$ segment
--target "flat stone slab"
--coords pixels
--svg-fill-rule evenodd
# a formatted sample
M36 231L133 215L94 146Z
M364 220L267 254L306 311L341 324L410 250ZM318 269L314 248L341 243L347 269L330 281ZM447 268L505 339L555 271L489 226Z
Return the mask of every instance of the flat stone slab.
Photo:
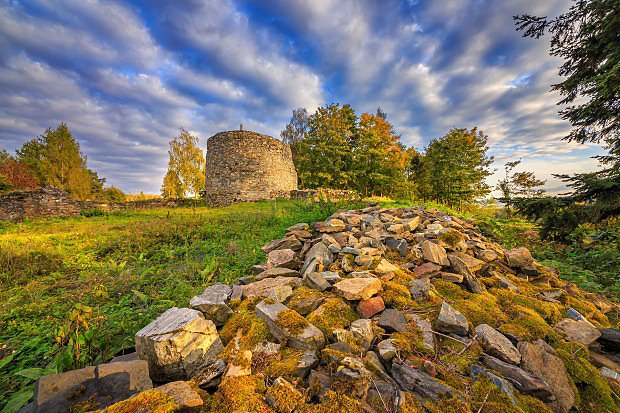
M535 396L545 402L555 401L555 397L551 391L550 386L538 377L518 367L500 360L494 357L485 354L482 358L482 363L488 368L497 371L505 378L511 381L518 390L522 393Z
M590 323L584 320L575 320L567 318L561 321L554 326L554 329L565 334L568 340L581 343L588 346L599 338L601 335L600 331Z
M140 359L148 361L151 377L156 381L186 380L190 378L202 367L209 363L216 361L223 347L215 325L211 320L206 320L204 316L200 311L187 308L179 308L173 307L165 312L148 325L136 333L136 350Z
M271 333L274 337L292 347L304 350L315 350L323 348L326 343L324 335L317 327L306 321L307 325L301 327L301 331L297 332L279 322L279 315L285 311L295 311L278 302L270 303L265 299L256 306L256 315L267 323ZM302 316L295 312L301 319L306 320Z
M425 260L439 265L444 266L450 265L446 251L443 247L431 241L427 240L422 242L420 246Z
M299 268L300 264L295 251L289 248L285 249L280 249L269 252L266 264L267 269L279 267L284 268L296 269Z
M286 277L300 277L300 272L297 270L288 268L277 267L271 268L261 272L254 277L254 281L259 281L267 278Z
M190 410L193 411L203 405L203 401L199 394L185 381L174 381L158 387L154 389L173 397L175 403L180 407L181 411L186 411Z
M382 290L382 284L380 280L375 278L351 278L349 279L345 279L334 284L334 288L343 295L346 299L351 301L356 300L366 300L370 298L375 294Z
M504 361L518 366L522 357L519 352L512 342L501 333L490 326L486 324L480 324L475 329L475 333L481 345L485 352Z
M439 382L428 374L420 370L408 366L404 364L394 363L392 367L392 376L401 387L406 390L415 393L424 399L429 399L436 402L440 399L442 395L455 395L460 396L453 389Z
M32 411L37 413L60 412L70 411L72 405L92 398L97 404L97 408L104 408L114 403L128 398L136 393L150 389L154 386L149 376L148 363L142 360L121 361L83 368L62 373L49 375L39 378L35 385L35 391ZM78 397L73 396L79 393Z
M279 287L287 286L293 288L299 287L302 283L302 279L298 277L284 277L281 276L273 278L268 278L248 284L243 286L243 298L250 298L254 297L265 298L271 294L273 290Z

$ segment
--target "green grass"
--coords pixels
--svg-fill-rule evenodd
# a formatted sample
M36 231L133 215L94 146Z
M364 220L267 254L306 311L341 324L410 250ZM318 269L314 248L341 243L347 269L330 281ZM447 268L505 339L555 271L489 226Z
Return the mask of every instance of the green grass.
M175 306L187 306L190 298L211 283L219 281L229 283L249 273L249 267L264 260L265 255L259 248L267 242L282 236L286 227L296 223L322 220L343 205L279 201L237 205L220 208L185 208L124 212L69 219L50 219L19 223L0 223L0 409L11 412L31 399L34 380L41 375L106 361L120 351L133 347L134 333L168 308Z

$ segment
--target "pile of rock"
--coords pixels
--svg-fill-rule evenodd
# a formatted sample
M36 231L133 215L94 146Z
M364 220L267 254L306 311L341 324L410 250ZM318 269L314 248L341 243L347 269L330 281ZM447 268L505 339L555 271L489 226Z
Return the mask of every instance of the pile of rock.
M324 222L295 225L287 229L286 236L262 247L268 257L264 266L256 266L235 285L214 284L190 301L190 308L171 308L136 334L137 363L146 363L152 381L169 384L108 407L110 412L129 411L155 403L161 409L165 401L174 409L214 412L470 412L517 412L620 411L618 391L620 335L605 314L617 312L615 304L582 292L557 278L557 271L537 263L526 248L505 250L482 235L472 221L425 208L383 208L375 206L360 210L338 212Z

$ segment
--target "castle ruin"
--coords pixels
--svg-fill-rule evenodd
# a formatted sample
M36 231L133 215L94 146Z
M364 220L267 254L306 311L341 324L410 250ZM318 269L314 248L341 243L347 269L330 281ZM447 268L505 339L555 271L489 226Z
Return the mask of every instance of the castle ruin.
M292 159L291 149L288 145L270 136L244 130L219 132L207 139L206 168L206 184L205 193L207 202L212 205L226 205L238 202L245 202L281 198L291 198L291 191L297 189L297 174Z

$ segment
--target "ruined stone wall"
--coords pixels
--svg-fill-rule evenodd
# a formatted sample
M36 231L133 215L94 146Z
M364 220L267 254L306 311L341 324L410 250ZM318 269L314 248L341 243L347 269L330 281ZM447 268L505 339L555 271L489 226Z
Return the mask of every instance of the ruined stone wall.
M58 217L68 217L79 216L82 209L80 202L70 198L67 193L59 189L51 187L45 187L34 190L28 191L17 191L4 195L0 196L0 220L21 221L25 219L35 218Z
M239 131L221 132L209 138L207 142L206 169L206 200L211 205L225 205L237 202L254 201L279 198L290 198L292 190L297 190L297 176L293 162L290 147L276 139L269 136L250 131Z

